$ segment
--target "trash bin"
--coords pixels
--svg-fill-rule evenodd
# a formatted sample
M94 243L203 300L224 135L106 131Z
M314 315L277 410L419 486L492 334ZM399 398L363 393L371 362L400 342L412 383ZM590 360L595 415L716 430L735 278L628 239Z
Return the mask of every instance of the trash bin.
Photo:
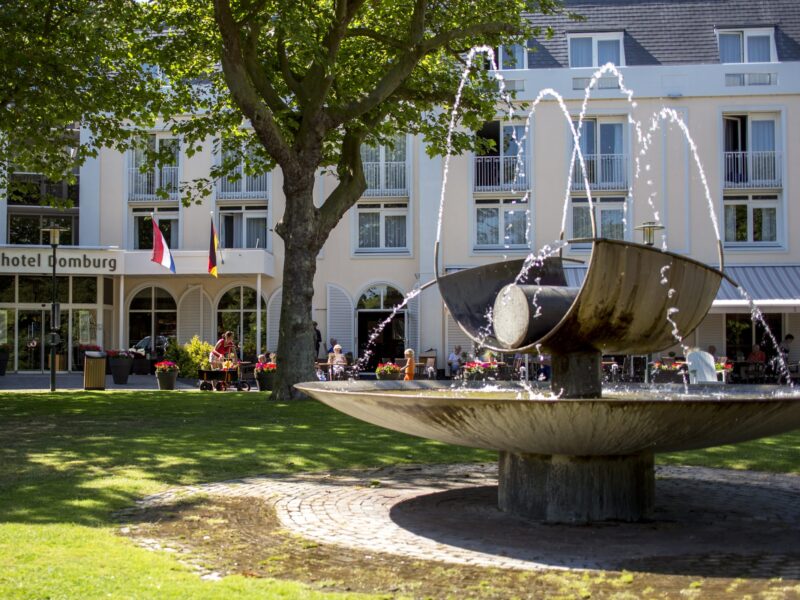
M85 351L84 372L84 390L105 390L106 366L106 353L98 351Z

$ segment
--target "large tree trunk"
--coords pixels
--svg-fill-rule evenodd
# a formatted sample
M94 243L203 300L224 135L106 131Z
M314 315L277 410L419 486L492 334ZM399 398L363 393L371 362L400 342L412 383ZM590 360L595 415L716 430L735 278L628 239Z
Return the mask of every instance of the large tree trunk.
M279 337L277 353L277 370L272 398L284 402L299 394L291 387L297 383L315 379L314 360L316 356L316 342L312 321L313 285L319 246L313 199L313 176L310 186L298 187L289 183L284 186L286 194L286 210L283 221L276 229L283 239L285 247Z

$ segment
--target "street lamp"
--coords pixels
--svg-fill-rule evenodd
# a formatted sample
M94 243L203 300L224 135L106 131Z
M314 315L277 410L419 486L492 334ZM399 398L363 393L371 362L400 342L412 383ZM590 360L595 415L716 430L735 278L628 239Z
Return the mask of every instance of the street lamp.
M49 227L41 230L49 233L50 240L50 244L53 250L52 261L52 299L49 340L50 346L50 391L54 392L56 388L56 346L60 341L60 337L57 330L60 329L60 306L57 301L56 255L56 251L60 241L60 233L68 230L53 224Z
M633 229L642 231L643 239L643 244L650 246L654 245L654 236L656 231L665 229L665 227L654 221L647 221L642 223L642 225L636 227Z

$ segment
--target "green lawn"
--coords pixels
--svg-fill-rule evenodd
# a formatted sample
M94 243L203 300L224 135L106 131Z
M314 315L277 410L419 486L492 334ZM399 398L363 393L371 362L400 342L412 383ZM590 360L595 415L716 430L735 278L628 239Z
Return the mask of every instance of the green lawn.
M456 447L397 434L361 423L311 400L277 405L256 394L173 392L77 392L56 394L0 393L0 598L134 598L319 597L342 597L314 592L295 584L234 576L215 582L202 581L168 554L148 552L115 535L111 514L141 497L172 486L234 478L254 474L388 465L400 462L440 463L495 460L492 453ZM661 462L800 473L800 431L782 436L728 447L662 456Z

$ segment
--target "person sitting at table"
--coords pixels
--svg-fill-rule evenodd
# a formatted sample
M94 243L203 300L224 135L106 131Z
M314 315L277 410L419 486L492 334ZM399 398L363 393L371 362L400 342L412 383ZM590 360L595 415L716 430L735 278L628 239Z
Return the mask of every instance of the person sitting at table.
M404 370L404 381L410 381L414 379L415 367L415 355L413 349L405 349L404 356L407 361Z
M342 352L342 347L338 343L333 346L333 351L329 356L329 363L331 366L331 379L340 379L344 378L347 361L346 357Z
M751 352L747 357L746 361L750 363L766 363L766 355L760 348L759 344L754 344Z
M450 367L450 374L453 378L457 376L460 370L462 362L460 357L461 353L461 345L456 345L451 353L448 358L448 363Z

